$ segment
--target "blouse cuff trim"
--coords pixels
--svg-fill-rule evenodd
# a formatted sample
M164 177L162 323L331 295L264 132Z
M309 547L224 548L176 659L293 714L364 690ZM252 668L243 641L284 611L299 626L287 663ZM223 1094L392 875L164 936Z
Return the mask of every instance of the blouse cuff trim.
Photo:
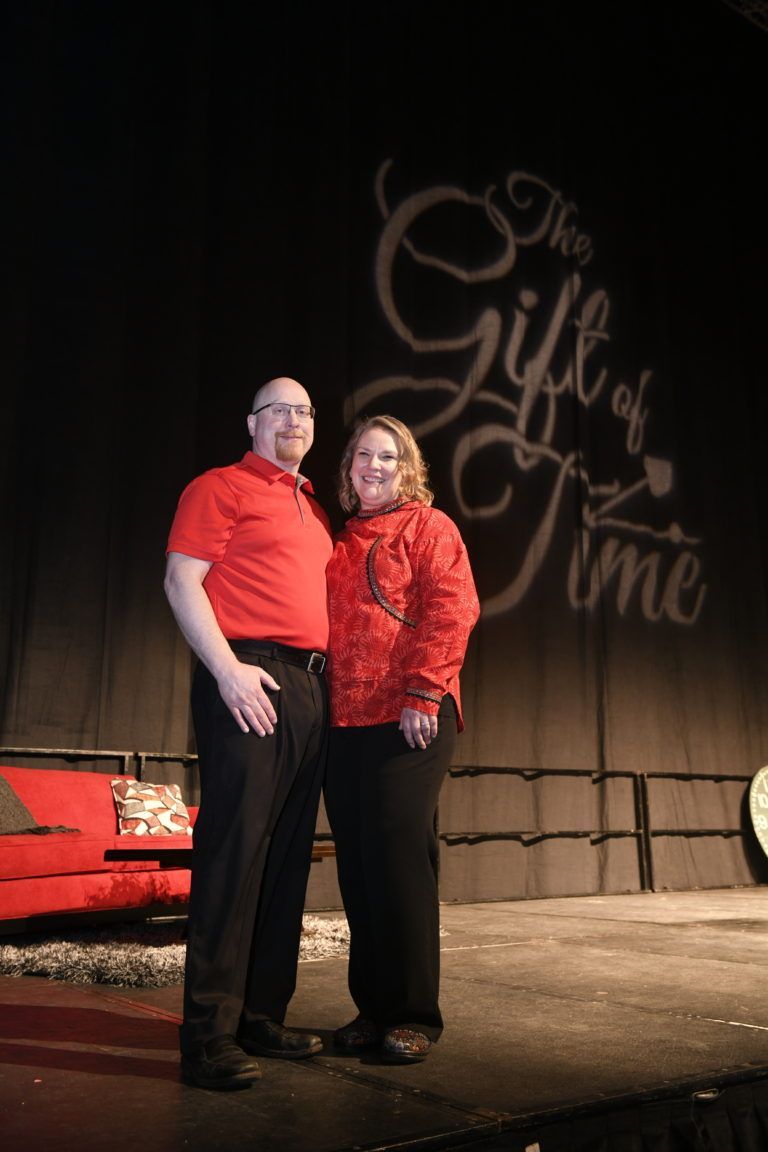
M411 687L405 689L405 694L418 697L438 705L442 704L442 695L438 693L434 693L429 691Z

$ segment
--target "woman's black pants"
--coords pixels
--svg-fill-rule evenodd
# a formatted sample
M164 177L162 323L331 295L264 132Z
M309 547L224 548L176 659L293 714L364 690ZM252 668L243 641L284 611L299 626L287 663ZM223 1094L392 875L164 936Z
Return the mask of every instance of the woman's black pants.
M437 875L438 855L435 816L441 784L451 761L456 741L455 709L452 698L446 697L441 707L438 736L425 750L410 749L396 723L354 728L332 727L325 790L326 808L336 844L339 883L350 928L349 990L360 1014L383 1028L410 1027L436 1041L444 1027L439 1007L439 912Z

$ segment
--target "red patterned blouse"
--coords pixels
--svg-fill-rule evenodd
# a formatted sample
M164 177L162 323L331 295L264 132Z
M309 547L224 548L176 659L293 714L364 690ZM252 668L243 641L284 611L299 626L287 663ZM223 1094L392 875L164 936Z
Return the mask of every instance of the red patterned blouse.
M479 605L466 549L455 524L442 512L415 501L352 517L338 536L327 570L330 618L329 675L332 726L367 726L399 720L405 706L436 715L444 694L450 693L456 701L460 731L463 726L458 676L465 654L469 635L479 615Z

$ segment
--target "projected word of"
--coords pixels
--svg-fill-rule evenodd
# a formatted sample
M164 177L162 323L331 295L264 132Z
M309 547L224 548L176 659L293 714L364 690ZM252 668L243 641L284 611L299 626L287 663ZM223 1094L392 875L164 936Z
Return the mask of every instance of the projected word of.
M658 527L627 512L641 497L662 500L674 491L672 463L645 450L652 370L645 368L635 378L613 379L601 356L609 342L610 297L602 287L587 287L585 270L595 257L591 237L578 228L576 207L540 177L521 171L511 172L501 190L492 185L480 196L451 185L428 187L407 196L395 209L388 205L384 184L392 163L387 161L377 174L376 195L383 222L374 265L378 299L389 327L424 365L424 374L390 374L362 385L348 398L346 420L385 397L406 390L429 396L428 415L413 426L419 439L454 425L458 429L452 457L452 481L457 504L466 518L508 523L516 488L528 473L542 499L533 526L516 523L511 538L523 558L502 589L483 599L483 615L495 616L519 605L551 556L563 502L579 501L580 519L564 581L570 605L591 608L609 596L622 616L635 604L646 620L692 625L701 614L706 595L698 544L674 520ZM604 479L591 476L590 437L600 438L600 459L621 457ZM507 453L508 467L485 472L482 483L468 484L467 476L477 475L484 452ZM428 278L422 297L446 299L446 306L431 311L414 305L419 276ZM457 241L471 227L473 241ZM459 285L459 297L453 302L449 291Z

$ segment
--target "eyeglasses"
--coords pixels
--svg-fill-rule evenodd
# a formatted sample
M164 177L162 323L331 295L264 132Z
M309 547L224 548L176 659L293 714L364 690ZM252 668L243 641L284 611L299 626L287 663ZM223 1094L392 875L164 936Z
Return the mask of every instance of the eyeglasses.
M292 404L281 402L273 402L261 406L259 409L254 410L251 414L257 414L269 408L273 416L279 420L287 419L291 410L295 411L297 418L301 421L306 421L313 420L315 415L316 410L314 406L303 404Z

